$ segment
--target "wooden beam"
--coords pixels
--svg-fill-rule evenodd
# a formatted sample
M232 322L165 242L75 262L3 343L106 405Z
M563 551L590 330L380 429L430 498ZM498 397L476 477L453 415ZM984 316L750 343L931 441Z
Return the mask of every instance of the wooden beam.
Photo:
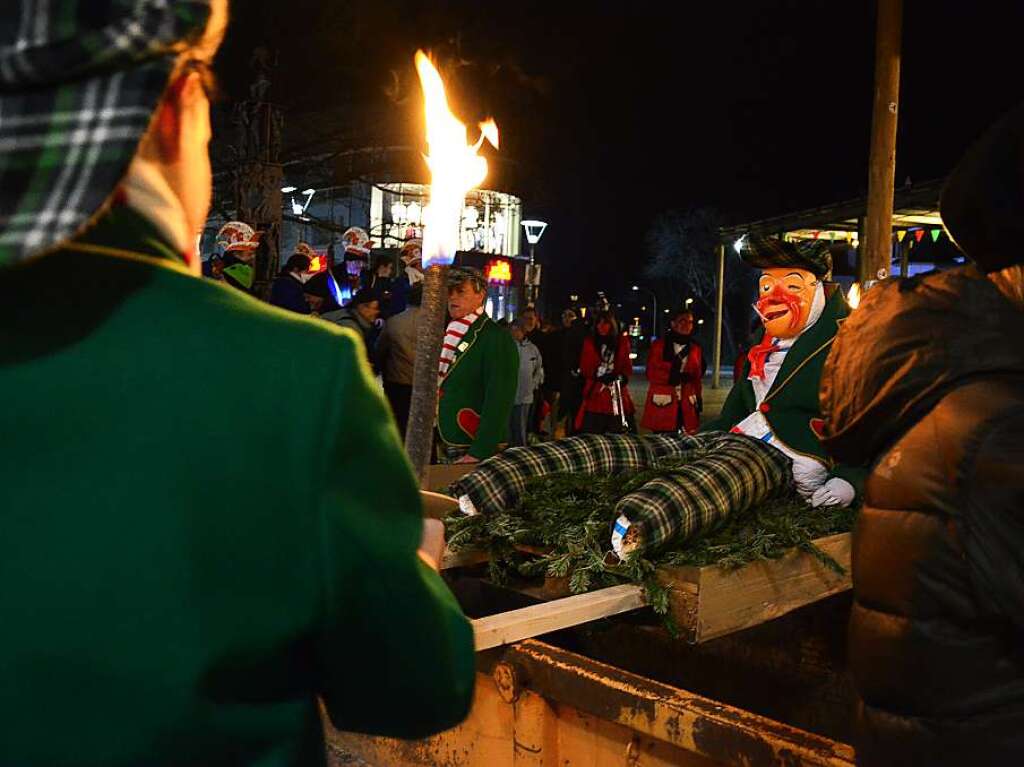
M568 628L602 618L634 610L646 605L643 588L633 584L625 584L502 613L472 621L475 635L475 646L477 651L493 648L557 630Z
M902 0L878 0L875 60L875 83L869 169L867 215L859 278L863 282L882 280L889 276L892 253L892 223L900 68L902 13Z

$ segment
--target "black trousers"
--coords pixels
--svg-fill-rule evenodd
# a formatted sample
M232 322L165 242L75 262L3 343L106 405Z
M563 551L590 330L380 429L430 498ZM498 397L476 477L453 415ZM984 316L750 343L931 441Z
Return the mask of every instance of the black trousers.
M581 433L588 434L597 434L636 433L635 417L631 415L626 418L628 426L624 429L622 425L622 420L620 416L586 411L583 417Z
M404 441L407 428L411 403L412 385L397 383L384 380L384 390L401 435Z

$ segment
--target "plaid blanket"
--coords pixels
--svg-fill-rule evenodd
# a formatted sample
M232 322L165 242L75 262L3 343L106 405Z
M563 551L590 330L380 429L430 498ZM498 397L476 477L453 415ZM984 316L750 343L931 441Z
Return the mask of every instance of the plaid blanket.
M638 436L629 434L608 435L583 435L527 447L511 448L481 463L478 469L449 486L448 493L455 497L468 496L479 513L488 514L512 508L518 501L529 479L555 473L570 473L604 475L653 467L660 458L678 455L701 445L698 437L667 434Z
M742 511L792 489L791 459L780 451L761 441L744 435L721 432L709 432L688 438L698 447L693 460L664 476L650 481L637 490L623 497L616 506L616 516L624 515L637 530L641 548L653 548L680 537L684 538L731 514Z

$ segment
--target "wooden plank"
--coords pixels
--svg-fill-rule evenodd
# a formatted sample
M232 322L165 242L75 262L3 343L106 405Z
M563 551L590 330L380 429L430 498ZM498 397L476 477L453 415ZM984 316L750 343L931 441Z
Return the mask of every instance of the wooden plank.
M642 587L631 584L625 584L556 600L479 619L473 621L476 650L480 651L529 638L640 608L646 605Z
M480 549L462 549L457 552L451 552L446 549L441 562L439 569L444 570L460 567L467 567L483 563L489 561L490 557L487 551Z
M803 606L851 588L850 567L850 534L843 533L816 540L815 544L844 568L845 574L837 573L810 554L794 549L777 560L751 563L735 570L729 570L715 566L696 568L661 568L662 581L678 590L672 594L672 613L689 642L698 643L769 621Z
M449 485L474 470L478 466L474 464L449 464L447 465L430 465L427 470L427 480L423 489L436 492L442 492Z
M420 494L424 517L443 520L448 516L458 511L458 501L448 496L434 492L421 490Z

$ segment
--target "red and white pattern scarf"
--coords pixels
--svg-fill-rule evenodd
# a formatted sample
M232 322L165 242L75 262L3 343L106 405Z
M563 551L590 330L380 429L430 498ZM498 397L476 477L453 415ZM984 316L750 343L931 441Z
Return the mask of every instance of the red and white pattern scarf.
M439 362L439 381L444 379L448 372L452 363L459 352L459 346L464 336L481 315L483 311L478 311L469 314L459 319L454 319L448 324L441 351Z

